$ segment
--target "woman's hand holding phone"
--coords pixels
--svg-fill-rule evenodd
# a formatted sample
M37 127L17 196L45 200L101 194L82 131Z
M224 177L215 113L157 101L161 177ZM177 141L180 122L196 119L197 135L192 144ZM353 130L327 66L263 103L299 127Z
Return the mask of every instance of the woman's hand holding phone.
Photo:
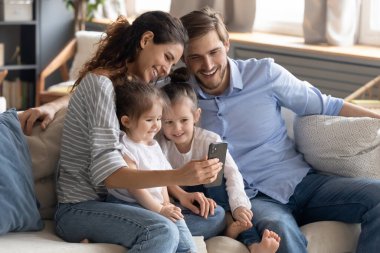
M183 186L189 186L203 184L207 184L213 182L217 177L219 172L222 168L223 164L217 159L211 159L207 160L206 158L203 160L197 160L191 161L186 164L182 167L176 170L175 170L177 177L178 177L176 181L178 185Z

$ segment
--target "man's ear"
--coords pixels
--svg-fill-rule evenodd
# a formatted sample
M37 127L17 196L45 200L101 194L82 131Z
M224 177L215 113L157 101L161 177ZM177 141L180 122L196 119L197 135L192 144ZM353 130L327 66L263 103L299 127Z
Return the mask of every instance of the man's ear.
M199 119L200 121L201 112L201 108L197 108L194 113L194 123L198 123Z
M120 118L122 119L120 120L123 127L127 129L130 128L131 121L130 120L128 116L124 115Z
M141 36L140 43L140 47L143 48L152 40L153 40L154 34L153 32L149 31L146 32L142 34L144 35Z

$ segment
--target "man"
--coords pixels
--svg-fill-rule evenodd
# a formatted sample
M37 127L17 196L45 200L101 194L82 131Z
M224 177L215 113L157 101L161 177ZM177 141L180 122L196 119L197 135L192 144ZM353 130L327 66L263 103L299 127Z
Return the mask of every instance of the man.
M378 114L357 106L345 102L341 99L324 95L317 89L296 78L290 73L270 59L233 60L227 57L229 46L228 33L219 14L208 8L198 11L194 11L181 18L190 38L184 53L184 60L191 75L190 81L197 91L202 112L201 126L217 133L228 143L231 154L237 163L244 178L246 192L252 203L253 222L261 233L266 228L274 231L282 238L278 252L306 252L307 242L297 225L322 220L333 220L351 223L362 223L362 231L356 252L376 252L376 248L380 241L380 181L354 178L346 178L317 174L303 159L302 155L296 151L294 144L287 136L286 128L280 113L280 107L287 107L299 115L321 114L347 116L365 116L380 118ZM249 246L256 241L242 236L242 242Z

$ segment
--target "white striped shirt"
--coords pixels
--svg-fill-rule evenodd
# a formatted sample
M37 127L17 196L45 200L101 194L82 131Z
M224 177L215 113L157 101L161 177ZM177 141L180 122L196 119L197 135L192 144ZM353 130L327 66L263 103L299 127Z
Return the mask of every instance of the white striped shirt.
M114 89L111 80L106 77L89 73L83 79L71 97L64 123L58 174L57 181L57 187L58 201L61 203L75 203L90 200L101 200L107 193L107 189L105 188L104 181L107 177L120 168L127 166L120 152L122 147L119 141L119 124L116 114Z

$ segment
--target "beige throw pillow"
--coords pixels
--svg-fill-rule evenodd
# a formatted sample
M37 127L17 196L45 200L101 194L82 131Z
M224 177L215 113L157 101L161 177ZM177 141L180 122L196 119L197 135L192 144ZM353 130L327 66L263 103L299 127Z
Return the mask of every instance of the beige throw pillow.
M54 119L44 131L40 129L40 124L35 125L31 136L26 136L32 161L32 168L37 198L39 200L40 206L39 210L42 218L45 219L52 219L54 214L56 205L55 176L59 157L62 133L64 118L66 113L66 109L63 109L56 114Z
M304 158L312 167L321 172L349 177L360 177L380 179L380 120L369 118L351 118L336 116L314 115L313 116L297 117L294 124L294 130L296 146L300 152L304 154Z

